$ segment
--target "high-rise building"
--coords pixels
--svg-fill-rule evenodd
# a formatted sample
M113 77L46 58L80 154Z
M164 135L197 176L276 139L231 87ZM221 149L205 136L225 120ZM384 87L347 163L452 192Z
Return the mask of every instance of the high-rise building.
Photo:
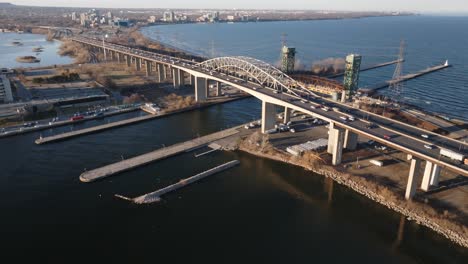
M166 11L165 13L164 11L163 17L163 21L168 22L174 22L175 16L174 12L172 11Z
M77 19L76 12L72 12L71 15L71 19L74 21Z
M283 46L282 50L281 69L283 72L288 73L294 71L295 63L295 59L296 49L285 46Z
M359 83L359 78L360 68L362 57L356 54L351 54L346 57L345 68L344 80L343 82L344 86L344 90L342 96L341 101L344 102L348 99L350 99L353 94L357 91Z

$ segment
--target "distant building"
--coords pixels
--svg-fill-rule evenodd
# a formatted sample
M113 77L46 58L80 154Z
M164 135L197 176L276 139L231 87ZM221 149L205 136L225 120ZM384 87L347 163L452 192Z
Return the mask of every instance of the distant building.
M87 15L86 13L82 13L81 15L80 13L80 22L81 26L87 26L88 18L87 20Z
M173 11L166 11L165 13L164 11L163 17L163 21L168 22L174 22L175 18L175 15Z
M359 83L359 78L360 68L362 57L359 55L355 54L351 54L346 57L345 71L343 83L344 85L344 91L342 95L341 101L344 102L348 99L350 99L353 94L357 91Z
M113 18L113 16L112 12L108 11L110 12L107 12L107 17L109 20Z
M156 23L157 19L156 16L150 16L150 18L148 20L149 23Z
M7 75L0 75L0 102L5 103L13 102L13 98L11 88L9 79L5 76Z
M294 71L295 65L295 56L296 52L295 48L291 48L286 46L283 46L282 50L281 61L281 70L286 73L290 73L290 72Z
M235 16L231 15L228 15L226 19L229 21L234 21L235 20Z
M77 20L76 12L72 12L71 17L72 20L75 21Z

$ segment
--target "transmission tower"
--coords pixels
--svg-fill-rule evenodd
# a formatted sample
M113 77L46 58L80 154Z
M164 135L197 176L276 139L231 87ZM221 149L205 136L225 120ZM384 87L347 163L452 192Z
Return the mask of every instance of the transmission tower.
M395 69L392 80L396 80L390 86L391 98L394 102L400 104L402 98L401 97L402 92L403 88L403 83L398 81L401 77L402 72L403 68L403 64L405 53L405 48L406 44L404 40L401 40L398 59L398 62Z

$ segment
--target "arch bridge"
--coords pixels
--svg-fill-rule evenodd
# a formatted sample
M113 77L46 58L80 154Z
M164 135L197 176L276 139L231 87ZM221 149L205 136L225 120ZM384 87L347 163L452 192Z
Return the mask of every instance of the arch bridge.
M278 69L263 61L249 57L241 56L237 56L235 57L220 57L208 60L198 64L200 67L210 71L215 71L242 78L242 79L255 82L265 87L268 87L280 92L287 92L296 96L303 97L307 97L310 95L316 95L311 91L302 85L303 84L295 80Z

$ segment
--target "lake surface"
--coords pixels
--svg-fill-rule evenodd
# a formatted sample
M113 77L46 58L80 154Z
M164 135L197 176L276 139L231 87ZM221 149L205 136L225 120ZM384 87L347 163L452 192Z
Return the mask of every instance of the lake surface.
M402 219L400 215L372 202L350 190L303 169L241 153L216 152L197 158L191 153L174 157L98 182L87 184L78 181L81 172L176 143L249 121L260 116L260 103L253 98L243 100L82 137L54 144L37 146L32 143L40 134L47 135L49 131L0 140L0 193L2 257L21 264L31 260L40 263L81 263L89 261L104 263L146 263L164 260L173 263L184 263L196 261L223 263L303 263L307 262L328 263L465 263L468 257L466 250L454 245L428 229ZM241 165L165 196L160 204L137 205L115 198L114 193L132 197L153 191L233 159L241 160ZM91 124L55 129L54 133L82 128ZM140 113L129 113L126 117L134 116ZM114 121L124 117L111 117ZM94 123L106 123L105 119Z
M37 146L33 142L41 135L45 136L140 115L136 112L81 124L0 140L0 227L2 260L13 263L151 263L165 261L172 263L207 262L224 263L435 263L468 263L468 252L429 230L406 220L398 214L320 176L296 167L237 152L232 153L216 152L195 159L193 152L171 158L104 180L88 184L79 182L79 176L82 172L166 146L254 120L259 118L261 104L254 97L104 132L85 136L53 144ZM195 184L164 196L161 203L146 205L135 205L113 197L117 194L133 197L153 191L233 159L241 160L240 166L209 177ZM51 64L60 63L60 57L53 57ZM261 24L241 24L239 26L257 26ZM238 25L213 25L217 27Z
M58 49L61 45L60 41L47 41L45 35L35 34L2 33L0 33L0 68L32 67L47 66L57 64L67 64L72 63L73 59L69 57L63 57L57 54ZM15 61L18 56L33 56L38 57L41 61L38 63L22 63ZM44 48L43 52L36 53L31 50L36 47L42 47ZM24 45L16 46L11 43L16 41L20 42Z
M360 53L363 57L363 66L394 60L398 57L400 41L405 40L407 46L403 74L416 72L431 66L441 64L448 60L453 67L406 82L403 89L404 101L430 111L452 117L468 120L468 29L468 17L444 17L411 16L407 17L392 17L343 20L279 22L221 24L188 24L155 26L143 28L141 32L152 38L184 50L209 57L228 56L250 56L274 64L279 61L282 35L286 34L285 40L288 45L296 47L298 62L307 70L314 62L329 58L343 58L350 53ZM392 78L395 65L362 73L360 80L361 87L379 83ZM383 93L392 96L388 91Z

